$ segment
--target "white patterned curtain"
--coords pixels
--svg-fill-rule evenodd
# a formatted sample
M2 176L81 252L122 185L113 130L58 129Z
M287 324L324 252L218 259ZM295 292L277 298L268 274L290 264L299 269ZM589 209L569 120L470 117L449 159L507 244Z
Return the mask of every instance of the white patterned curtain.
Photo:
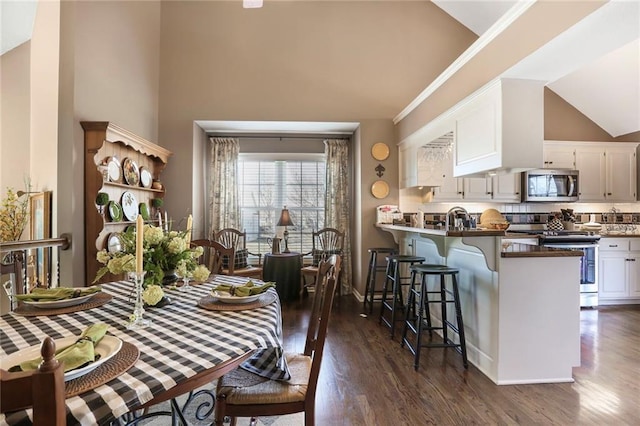
M350 212L348 192L349 188L349 176L348 141L341 139L324 140L326 161L326 184L325 207L325 226L335 228L345 233L344 249L341 279L342 290L341 294L351 293L351 255L350 232Z
M210 138L211 146L210 178L209 187L210 238L215 231L227 228L240 229L240 211L238 197L238 170L239 138Z

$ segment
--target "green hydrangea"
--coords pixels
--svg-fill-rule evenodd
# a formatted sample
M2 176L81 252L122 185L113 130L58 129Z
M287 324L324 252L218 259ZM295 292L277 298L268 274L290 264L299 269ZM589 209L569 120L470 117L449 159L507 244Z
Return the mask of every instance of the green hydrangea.
M103 249L104 250L99 251L96 256L97 260L102 264L107 264L111 258L111 256L107 251Z
M152 306L157 304L164 296L164 292L161 287L162 286L156 285L148 285L142 293L142 298L144 302L148 305Z
M207 280L209 278L210 272L204 265L197 265L194 270L192 275L194 280L199 282L203 282Z
M153 246L159 244L165 237L164 231L161 228L148 225L144 225L144 245L148 247L149 246Z
M131 254L126 254L119 257L115 257L108 261L107 266L109 272L115 275L122 274L126 272L131 272L135 271L135 264L136 262L135 255Z
M183 238L177 237L173 237L169 242L167 247L169 252L169 253L176 254L184 252L186 249L186 242Z

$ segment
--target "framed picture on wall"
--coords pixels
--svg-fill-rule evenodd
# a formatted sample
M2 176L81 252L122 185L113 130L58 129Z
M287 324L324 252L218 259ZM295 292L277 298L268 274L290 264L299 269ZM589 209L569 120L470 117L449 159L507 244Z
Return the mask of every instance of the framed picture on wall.
M44 192L36 193L30 196L30 224L31 240L47 239L51 237L51 207L52 191L46 191ZM35 274L37 281L37 285L48 285L51 274L51 248L40 248L35 249L36 253L34 265L35 269Z

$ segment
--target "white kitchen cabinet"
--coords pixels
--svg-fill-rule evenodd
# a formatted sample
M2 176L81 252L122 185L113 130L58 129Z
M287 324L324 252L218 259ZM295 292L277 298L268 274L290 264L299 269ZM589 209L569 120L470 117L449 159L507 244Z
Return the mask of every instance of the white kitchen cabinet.
M640 303L640 238L601 238L599 246L600 250L599 267L599 295L600 303L605 305L610 304Z
M634 143L633 146L615 147L610 147L605 150L606 164L606 197L607 201L627 202L632 202L636 201L637 183L636 178L637 172L636 147Z
M576 168L579 172L579 186L578 188L580 201L589 201L594 202L606 200L606 172L605 151L604 147L598 146L586 146L578 145L575 150Z
M455 119L454 140L454 175L458 177L481 174L492 171L518 172L543 166L543 113L544 109L543 100L544 82L531 80L509 79L499 79L484 87L460 103L453 115Z
M496 201L507 202L521 202L521 174L519 173L499 175L491 177L492 184L491 187L492 199Z
M575 147L571 144L547 142L545 140L544 149L544 168L549 169L557 169L561 168L570 169L575 169Z
M399 182L400 188L407 188L417 186L417 157L418 147L410 143L406 143L399 146Z
M580 202L634 202L636 198L636 182L637 168L636 153L637 143L615 143L575 142L575 159L576 169L580 171L579 196Z
M459 178L453 177L453 163L443 163L442 170L443 179L441 185L433 189L433 202L451 202L464 200L470 202L494 201L505 202L521 202L520 189L521 183L519 174L509 174L492 176L477 178Z

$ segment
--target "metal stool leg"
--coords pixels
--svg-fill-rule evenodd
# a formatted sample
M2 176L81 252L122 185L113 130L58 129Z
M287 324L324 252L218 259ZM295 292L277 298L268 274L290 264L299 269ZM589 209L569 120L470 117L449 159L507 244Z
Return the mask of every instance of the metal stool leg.
M372 280L372 274L375 278L375 262L377 257L377 253L371 250L367 276L366 280L363 304L363 309L366 313L367 307L367 301L370 307L369 314L371 314L373 307L373 292L374 291L370 292L370 287L372 287L371 278ZM375 287L375 283L373 283L373 287Z
M468 367L468 362L466 349L466 345L465 334L460 302L458 285L456 276L457 274L451 275L452 279L452 288L456 313L457 326L460 343L460 348L463 359L463 365L466 370Z

